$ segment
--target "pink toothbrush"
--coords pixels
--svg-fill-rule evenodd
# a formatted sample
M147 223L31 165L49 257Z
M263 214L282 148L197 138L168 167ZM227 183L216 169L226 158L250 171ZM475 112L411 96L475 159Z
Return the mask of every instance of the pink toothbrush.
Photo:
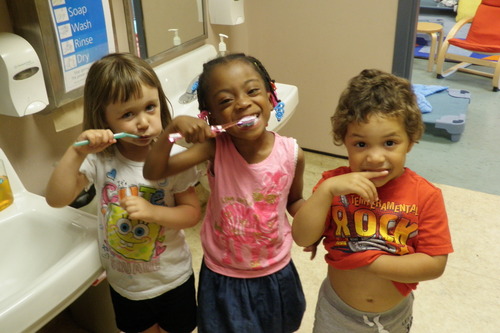
M212 125L211 128L214 133L220 133L224 132L229 128L234 126L243 127L249 127L255 124L258 118L254 115L250 116L248 116L244 117L237 121L232 122L221 125ZM182 134L180 133L173 133L169 135L169 141L173 143L182 138Z

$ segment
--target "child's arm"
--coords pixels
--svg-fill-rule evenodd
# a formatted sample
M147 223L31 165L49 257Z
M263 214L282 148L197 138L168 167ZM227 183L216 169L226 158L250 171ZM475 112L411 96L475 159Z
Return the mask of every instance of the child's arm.
M199 201L193 186L189 187L186 191L174 194L175 198L176 206L172 207L161 206L152 204L143 198L138 196L128 196L120 201L120 205L126 210L129 215L129 219L134 220L139 220L156 223L169 228L176 229L182 229L191 227L197 224L201 215L201 210Z
M364 268L380 277L404 283L414 283L437 278L443 274L447 261L447 253L452 252L451 239L449 232L448 221L446 214L444 200L440 191L435 191L431 194L429 194L424 198L420 198L424 203L419 206L419 219L422 223L418 230L418 240L415 246L416 252L400 256L384 255L380 256L372 263ZM433 252L431 249L437 245L439 246L442 252Z
M374 202L378 199L377 189L369 179L386 175L388 171L380 172L354 172L329 178L323 181L309 199L304 203L296 214L293 221L292 228L292 234L295 241L299 246L307 247L315 243L321 236L324 230L325 225L325 221L332 203L333 196L354 193L359 195L366 200Z
M161 179L176 174L207 160L212 158L214 149L212 140L207 140L215 136L206 122L198 118L187 116L178 116L168 125L153 146L146 159L143 171L143 174L146 179L155 180ZM188 143L194 143L194 145L187 150L173 156L169 156L173 143L169 141L169 134L180 132Z
M443 274L447 261L447 255L432 256L422 253L415 253L411 254L407 254L402 256L382 255L369 265L363 268L370 272L371 272L380 277L403 283L414 283L433 279L437 278Z
M46 190L46 200L49 205L53 207L62 207L68 205L72 202L88 183L87 177L78 170L88 154L93 153L98 153L117 141L110 130L87 130L78 137L78 141L85 140L91 141L88 145L80 146L70 146L66 151L54 170L49 180Z
M300 147L298 150L298 155L294 178L292 183L288 197L287 206L287 210L291 216L295 216L296 213L305 201L303 198L303 177L305 166L305 159L303 151Z

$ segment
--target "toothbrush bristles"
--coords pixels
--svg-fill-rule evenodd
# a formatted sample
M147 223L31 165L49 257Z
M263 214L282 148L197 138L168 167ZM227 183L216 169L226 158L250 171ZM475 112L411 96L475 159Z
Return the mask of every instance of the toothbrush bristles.
M237 126L242 127L249 127L254 125L257 119L258 118L254 115L252 116L248 116L244 117L238 121Z

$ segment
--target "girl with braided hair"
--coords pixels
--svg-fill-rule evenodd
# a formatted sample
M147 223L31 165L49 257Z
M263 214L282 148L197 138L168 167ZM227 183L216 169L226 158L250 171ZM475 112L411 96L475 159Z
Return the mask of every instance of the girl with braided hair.
M199 79L198 96L200 110L207 115L209 124L202 119L186 116L178 116L167 126L147 157L143 175L148 179L160 179L207 161L207 174L211 192L201 230L201 238L204 254L198 290L198 332L294 332L299 328L305 308L305 301L300 279L292 261L290 252L292 244L291 227L286 215L287 211L293 216L304 201L302 196L304 164L304 155L294 138L283 137L266 129L274 104L278 103L273 81L260 61L244 54L233 54L217 58L205 64ZM192 146L185 151L169 157L173 142L169 139L173 133L180 133ZM253 120L241 126L231 126L221 131L214 131L214 125L235 124L249 118Z

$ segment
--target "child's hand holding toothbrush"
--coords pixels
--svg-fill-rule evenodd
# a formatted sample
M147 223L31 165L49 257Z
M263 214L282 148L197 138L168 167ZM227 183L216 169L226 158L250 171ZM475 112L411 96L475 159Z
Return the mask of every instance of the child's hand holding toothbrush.
M178 124L174 125L180 129L176 132L170 132L168 140L173 143L181 138L185 138L187 143L199 143L203 142L208 138L213 138L219 133L224 132L228 129L235 126L243 128L244 127L252 127L258 120L257 116L253 115L251 116L242 117L241 119L220 125L209 125L204 121L197 118L186 116L180 116L175 118L173 123L176 119Z
M83 132L77 137L77 142L72 145L79 151L86 154L97 153L102 151L111 145L117 142L113 132L108 129L103 130L101 129L91 129Z
M176 116L172 121L167 127L166 130L169 134L169 141L172 143L181 138L184 138L186 142L191 143L201 143L211 138L215 137L217 133L212 130L211 126L207 124L207 122L202 119L190 116Z

